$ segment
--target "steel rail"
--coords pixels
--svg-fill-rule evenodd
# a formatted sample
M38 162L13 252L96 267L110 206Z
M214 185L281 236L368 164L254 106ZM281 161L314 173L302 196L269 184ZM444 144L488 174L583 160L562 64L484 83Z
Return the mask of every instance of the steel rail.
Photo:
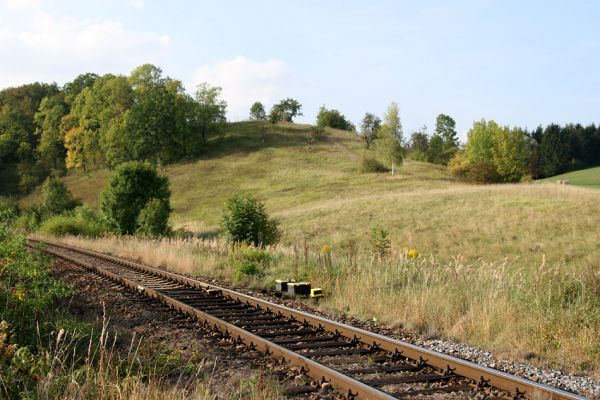
M506 391L516 397L540 400L585 400L585 397L540 383L452 356L331 320L260 299L212 284L207 283L182 275L90 250L54 242L29 239L33 243L37 242L98 258L142 272L146 272L185 285L200 289L218 291L233 299L310 324L317 327L368 343L372 343L387 351L472 380L483 386L488 386ZM286 349L215 317L192 308L192 313L204 319L216 320L228 325L226 328L243 337L247 337L263 351L267 349L291 362L309 369L308 374L317 380L324 377L326 371L332 377L331 382L336 388L355 393L358 389L347 381L359 382L336 371ZM395 398L377 390L384 398L370 392L375 389L362 384L361 392L357 393L360 398L376 399L383 398L388 399ZM149 288L142 289L156 298L156 295L165 296ZM45 251L66 259L64 255L47 249ZM80 265L82 261L68 256L70 261ZM177 306L190 307L182 303ZM134 288L139 290L137 283ZM94 269L98 269L89 264Z

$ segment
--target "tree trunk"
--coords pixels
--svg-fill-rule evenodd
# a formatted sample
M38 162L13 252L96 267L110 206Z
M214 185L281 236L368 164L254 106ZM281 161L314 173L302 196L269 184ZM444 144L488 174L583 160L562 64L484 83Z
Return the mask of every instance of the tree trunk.
M393 160L392 162L391 175L394 176L395 174L395 164Z

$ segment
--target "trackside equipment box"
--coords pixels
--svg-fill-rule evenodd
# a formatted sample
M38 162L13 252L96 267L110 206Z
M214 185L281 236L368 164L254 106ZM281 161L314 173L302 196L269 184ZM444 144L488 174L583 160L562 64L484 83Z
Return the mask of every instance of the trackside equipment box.
M310 283L306 282L289 282L287 285L287 291L289 295L302 296L309 296L311 291L311 287Z
M323 293L321 288L312 288L310 292L310 297L314 299L319 299L317 298L323 297Z
M291 282L288 280L279 280L279 279L275 281L276 283L276 289L275 287L276 292L281 293L287 292L288 290L288 284Z

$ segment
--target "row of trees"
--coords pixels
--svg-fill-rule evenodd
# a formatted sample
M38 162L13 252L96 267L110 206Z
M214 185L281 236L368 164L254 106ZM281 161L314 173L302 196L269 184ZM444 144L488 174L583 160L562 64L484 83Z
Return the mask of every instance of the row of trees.
M156 164L164 164L195 156L200 152L208 136L219 132L225 126L227 103L220 98L221 89L204 84L198 86L193 96L186 93L181 81L163 76L161 69L149 63L134 69L129 76L84 74L62 87L38 83L2 90L0 94L0 179L9 183L9 172L14 171L12 188L4 191L14 191L17 182L21 191L27 192L52 171L63 172L67 169L84 169L110 167L132 160L146 160Z
M600 165L600 129L594 125L583 126L578 124L568 124L562 127L553 123L544 128L540 126L532 132L516 127L501 126L494 121L481 120L475 123L468 133L464 151L458 153L450 161L449 167L455 175L477 182L517 182L527 175L535 179L551 176L574 170Z

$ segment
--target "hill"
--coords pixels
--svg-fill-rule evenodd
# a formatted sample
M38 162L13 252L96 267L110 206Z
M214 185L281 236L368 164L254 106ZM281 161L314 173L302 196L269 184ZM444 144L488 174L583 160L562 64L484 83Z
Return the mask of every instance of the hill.
M579 265L600 261L596 246L600 239L596 224L600 217L598 206L599 191L546 183L530 184L475 186L454 182L443 167L414 161L406 161L396 176L360 173L361 159L365 150L359 137L349 132L330 130L325 138L310 146L306 143L307 125L283 124L272 133L269 125L258 122L241 122L229 125L222 136L211 139L206 154L198 159L168 166L162 171L170 178L174 211L172 222L175 227L184 227L208 236L218 233L223 202L235 191L250 192L266 203L267 211L280 220L285 243L309 242L319 246L329 244L334 250L351 246L368 247L371 228L377 225L389 230L392 246L415 248L422 254L435 256L447 261L459 256L468 261L484 260L491 261L514 260L517 266L533 267L545 262ZM75 172L66 177L65 181L74 194L93 207L97 207L99 194L110 174L106 169L87 173ZM35 194L23 200L23 204L32 203Z
M544 179L543 181L548 182L555 182L561 180L567 180L569 184L583 187L600 189L600 167L591 168L577 171L575 171L559 175Z

